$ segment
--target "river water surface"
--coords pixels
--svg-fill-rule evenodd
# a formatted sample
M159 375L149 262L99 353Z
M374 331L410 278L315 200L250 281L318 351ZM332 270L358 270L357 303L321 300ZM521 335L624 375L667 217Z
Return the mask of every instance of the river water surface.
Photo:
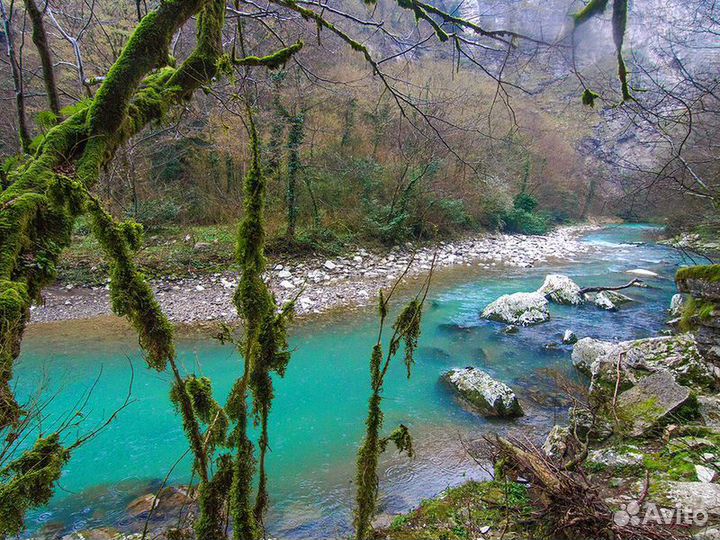
M630 339L654 335L664 329L669 301L675 290L672 278L679 264L690 264L677 252L652 243L659 230L643 225L612 226L589 234L583 239L593 248L578 261L540 268L488 271L469 267L440 277L432 288L423 322L423 332L412 378L407 381L401 359L391 368L384 395L385 425L388 432L401 422L409 426L415 438L417 457L411 462L389 450L380 470L381 511L390 514L404 511L450 486L486 474L468 457L464 444L492 430L513 431L540 438L564 410L536 397L545 391L541 370L552 367L573 375L570 362L571 347L559 344L564 331L570 327L577 335L611 339ZM57 522L70 531L106 525L122 526L126 504L139 495L154 491L167 474L174 485L190 481L190 461L186 457L170 472L187 447L178 417L168 399L170 377L145 369L133 335L81 322L33 328L26 339L16 375L18 394L25 397L43 381L46 385L45 395L54 395L46 410L45 430L83 406L77 434L86 432L109 416L125 399L133 371L132 401L104 431L75 452L62 477L60 488L48 507L29 516L30 534ZM355 453L361 439L369 389L368 357L378 328L374 309L296 323L292 333L293 356L284 379L277 379L270 424L271 450L268 461L272 506L267 521L272 536L283 538L326 538L347 535L351 518ZM511 335L502 334L503 325L479 319L482 308L503 293L536 290L550 271L570 274L581 286L625 284L630 279L627 269L642 268L658 272L662 278L649 280L649 288L625 291L638 301L624 306L616 313L603 312L593 306L571 307L551 305L552 321ZM462 408L438 378L445 370L471 365L483 368L515 389L529 415L511 423L490 422ZM234 350L204 337L180 340L179 353L184 369L212 377L217 397L225 397L242 366ZM86 404L77 401L91 390Z

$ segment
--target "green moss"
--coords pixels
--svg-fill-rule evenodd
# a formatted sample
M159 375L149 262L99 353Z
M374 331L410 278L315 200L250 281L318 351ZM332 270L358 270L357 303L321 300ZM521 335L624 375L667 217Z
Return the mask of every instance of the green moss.
M693 266L679 269L676 275L676 282L692 279L705 280L713 283L720 281L720 264L714 264L716 265Z
M388 530L382 532L384 537L396 540L407 539L432 539L445 538L455 540L468 538L471 530L477 530L486 525L501 531L508 520L508 532L518 533L522 529L521 522L530 518L532 511L530 495L526 486L513 482L491 481L489 482L469 482L461 486L448 490L436 499L423 501L418 509L395 518Z
M20 458L10 463L0 471L0 477L4 481L0 486L0 534L16 536L24 529L25 515L29 509L49 503L54 492L55 486L61 475L62 469L70 457L69 451L62 445L58 434L54 434L46 438L41 438L37 440L33 448L24 453Z

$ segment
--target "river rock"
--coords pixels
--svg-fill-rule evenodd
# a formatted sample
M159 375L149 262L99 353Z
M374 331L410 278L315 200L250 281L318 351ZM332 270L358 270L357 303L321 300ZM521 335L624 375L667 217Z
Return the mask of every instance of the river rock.
M629 424L631 436L639 437L648 434L664 420L668 418L690 400L690 389L677 383L672 374L665 372L658 372L644 378L635 386L619 395L617 400L619 415Z
M615 291L609 290L601 291L600 295L601 294L611 301L615 306L623 304L632 302L636 301L634 299L622 293Z
M613 427L609 422L599 415L594 414L587 408L580 405L575 407L570 407L568 411L568 417L570 428L582 439L586 437L590 440L595 441L603 441L609 438L613 433Z
M558 304L571 305L580 305L584 300L580 292L580 287L571 279L567 276L559 274L551 274L546 276L544 283L537 291L551 301Z
M606 291L601 291L594 296L593 301L594 305L602 309L609 311L616 311L617 307L613 301L609 297L606 293Z
M446 373L443 378L457 393L474 406L476 410L484 416L497 416L507 418L522 416L523 412L515 394L507 385L494 379L484 371L473 367L467 367L463 369L454 369Z
M599 465L608 468L619 468L642 465L644 460L643 454L629 449L622 451L610 447L589 451L587 456L586 463Z
M526 326L548 321L550 317L548 302L546 298L541 294L537 292L525 293L520 292L501 296L485 308L482 313L482 317L488 319L511 324Z
M718 476L718 472L713 468L708 467L700 464L696 464L695 468L697 479L701 482L714 482Z
M699 353L692 334L687 333L673 336L664 336L621 342L612 345L596 356L590 367L592 386L603 383L615 385L617 381L618 362L621 370L621 388L629 388L648 373L670 372L680 384L710 388L715 385L715 373Z
M588 375L591 373L591 367L598 357L608 354L615 345L613 343L587 337L579 340L574 345L571 357L573 365L580 371Z
M664 483L665 490L664 495L674 503L688 509L696 511L703 510L709 514L715 516L720 515L720 485L715 483L697 482L681 482L669 481Z

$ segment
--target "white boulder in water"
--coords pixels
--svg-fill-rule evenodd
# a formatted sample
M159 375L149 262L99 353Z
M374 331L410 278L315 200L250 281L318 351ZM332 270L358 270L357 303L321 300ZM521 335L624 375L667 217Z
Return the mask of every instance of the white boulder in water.
M609 311L616 311L617 307L615 304L606 293L606 291L603 291L594 296L593 302L596 306L602 309Z
M649 278L656 278L660 275L655 272L644 269L637 268L637 269L626 270L626 273L638 276Z
M462 369L454 369L443 375L443 379L461 396L471 404L484 416L496 416L507 418L522 416L523 412L515 394L512 389L505 384L494 379L484 371L473 367L467 367Z
M551 274L546 276L544 283L537 291L542 294L551 301L558 304L573 305L577 305L582 304L584 300L580 292L581 288L571 279L567 276L559 274Z
M516 293L502 296L493 302L484 309L482 313L482 317L488 319L516 325L526 326L547 321L550 317L548 302L544 295L538 292L530 293Z

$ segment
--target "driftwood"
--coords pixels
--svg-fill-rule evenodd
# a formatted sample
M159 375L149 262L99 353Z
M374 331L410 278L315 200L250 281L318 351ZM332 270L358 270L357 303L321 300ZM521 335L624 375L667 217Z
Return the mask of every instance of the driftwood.
M606 291L614 291L621 290L644 283L640 278L635 278L623 286L611 287L601 287L603 286L581 288L578 294L584 295L588 293L592 293Z

